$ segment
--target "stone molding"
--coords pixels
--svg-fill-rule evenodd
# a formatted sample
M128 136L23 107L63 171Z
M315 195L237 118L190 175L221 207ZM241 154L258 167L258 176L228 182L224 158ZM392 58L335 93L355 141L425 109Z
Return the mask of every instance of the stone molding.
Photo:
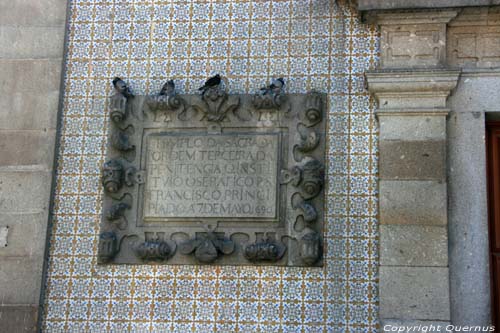
M460 73L460 71L454 70L397 71L393 70L381 70L366 73L367 86L369 91L374 94L378 104L377 114L390 113L412 114L435 113L446 115L449 111L446 107L446 100L452 90L456 87Z
M500 0L438 0L440 1L432 0L358 0L358 9L361 11L394 9L414 9L418 8L423 9L428 8L426 9L453 7L482 6L500 5Z

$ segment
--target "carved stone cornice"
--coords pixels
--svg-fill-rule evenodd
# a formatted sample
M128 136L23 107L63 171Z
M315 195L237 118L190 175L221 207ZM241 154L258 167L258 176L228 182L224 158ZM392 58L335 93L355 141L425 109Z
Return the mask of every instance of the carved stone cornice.
M385 0L358 0L358 10L363 11L385 10L392 9L431 9L440 8L463 7L472 6L476 7L481 6L488 6L500 4L500 0L438 0L440 1L432 0L393 0L389 1Z
M446 108L446 99L452 90L456 87L460 73L458 70L425 70L414 71L380 70L366 73L366 77L368 89L376 97L378 104L378 112L388 112L392 111L403 112L406 110L410 111L435 112L439 111L448 112Z

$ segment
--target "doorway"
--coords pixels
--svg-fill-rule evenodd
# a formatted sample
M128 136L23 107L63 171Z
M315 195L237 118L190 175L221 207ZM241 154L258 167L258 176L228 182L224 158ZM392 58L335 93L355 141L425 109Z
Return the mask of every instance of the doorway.
M489 238L490 249L489 253L490 257L491 290L492 312L492 322L496 327L500 327L500 121L488 121L486 124L486 149L487 155L488 199Z

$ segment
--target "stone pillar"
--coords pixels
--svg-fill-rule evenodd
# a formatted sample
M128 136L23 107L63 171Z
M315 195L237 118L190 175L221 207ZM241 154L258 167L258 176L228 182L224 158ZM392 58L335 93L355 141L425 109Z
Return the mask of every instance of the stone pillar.
M67 1L61 0L42 0L38 1L17 0L0 2L0 273L0 332L35 332L39 304L52 178L60 84L61 76Z
M381 69L366 74L369 89L377 99L378 107L376 112L380 125L379 148L379 189L380 245L379 289L381 325L446 324L450 323L450 307L448 250L446 155L446 118L450 110L446 108L448 95L456 86L460 71L444 70L446 63L446 25L457 13L451 10L421 12L379 13L374 16L381 29Z

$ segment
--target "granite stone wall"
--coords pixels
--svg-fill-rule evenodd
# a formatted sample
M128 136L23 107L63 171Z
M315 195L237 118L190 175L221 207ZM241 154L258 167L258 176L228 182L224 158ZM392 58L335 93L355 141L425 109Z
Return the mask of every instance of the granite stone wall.
M37 0L0 1L0 332L33 332L36 326L42 279L42 274L51 188L58 105L59 101L66 15L66 0Z
M377 130L373 113L374 103L365 88L364 71L375 67L378 60L378 33L375 27L360 23L356 9L343 1L312 0L248 1L169 1L71 0L70 7L68 50L64 86L63 119L57 167L57 182L44 303L42 329L48 332L374 332L378 321L377 298ZM112 93L111 79L116 75L123 77L137 94L156 93L167 79L174 78L181 93L194 93L207 77L219 72L228 78L231 92L254 92L273 77L285 77L287 92L304 92L315 89L329 94L327 195L325 237L325 266L321 268L178 266L115 266L97 265L97 247L102 195L100 176L109 122L107 100Z

